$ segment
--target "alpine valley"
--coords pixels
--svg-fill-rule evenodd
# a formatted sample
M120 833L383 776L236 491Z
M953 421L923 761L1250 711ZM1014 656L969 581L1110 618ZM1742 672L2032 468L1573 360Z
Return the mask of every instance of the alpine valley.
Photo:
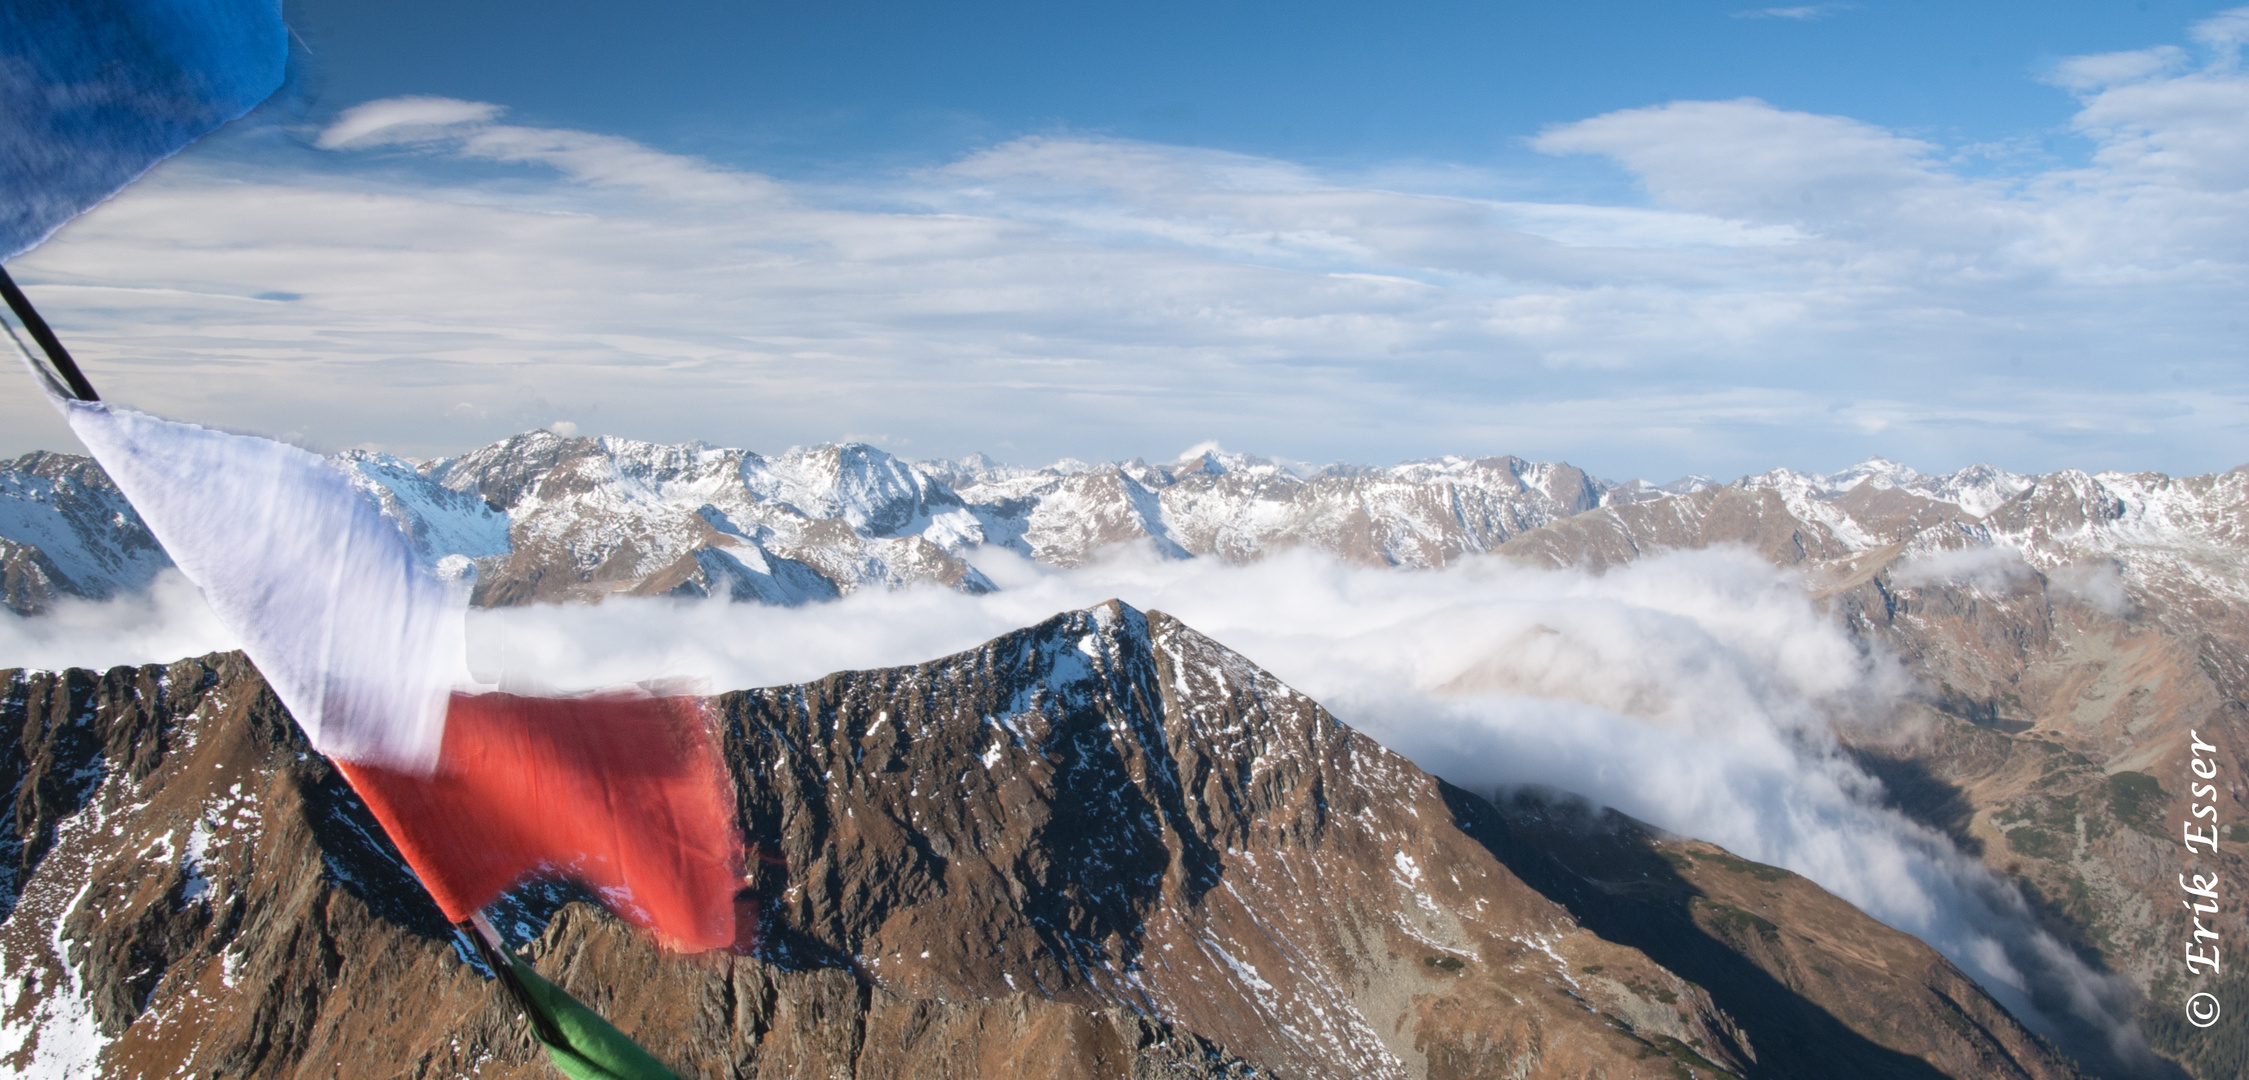
M1868 788L2003 878L2080 961L2131 988L2148 1055L2025 1023L1943 956L1801 877L1544 789L1467 790L1430 775L1179 618L1114 602L1062 613L950 657L714 697L756 867L762 943L753 955L668 956L564 885L522 887L495 920L544 972L690 1077L2237 1077L2249 1072L2249 1027L2188 1025L2180 885L2194 741L2220 760L2220 844L2192 864L2236 889L2249 881L2239 764L2249 764L2249 467L2203 477L1968 470L1932 476L1877 459L1838 473L1611 484L1564 464L1491 457L1319 468L1209 450L1169 464L912 462L858 443L757 454L536 433L430 463L350 452L337 459L440 573L464 579L486 608L664 595L804 606L870 588L996 589L977 562L995 549L1068 568L1124 543L1170 558L1250 562L1295 547L1403 574L1487 558L1599 574L1661 552L1731 545L1779 567L1864 652L1894 662L1915 687L1890 714L1835 724ZM548 1066L330 764L309 750L253 667L233 653L136 668L1 671L0 1067L48 1076L539 1076ZM101 470L85 458L35 452L0 469L0 593L17 617L147 589L170 563ZM2191 984L2249 1018L2249 983L2228 966ZM2249 920L2230 892L2204 922L2228 945L2249 941Z

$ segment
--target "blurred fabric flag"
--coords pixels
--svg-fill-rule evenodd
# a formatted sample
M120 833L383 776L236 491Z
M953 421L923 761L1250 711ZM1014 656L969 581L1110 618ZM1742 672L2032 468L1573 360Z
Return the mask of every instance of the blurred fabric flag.
M630 689L546 698L477 690L464 668L466 590L421 564L402 532L329 460L272 440L168 421L103 402L75 401L25 350L25 362L167 551L229 627L316 748L336 762L449 920L467 924L508 888L535 877L567 877L585 883L614 912L678 952L754 948L758 916L742 907L743 844L713 716L700 698ZM579 1078L671 1076L641 1049L510 956L494 956L495 972L508 981L558 1068Z
M614 691L577 697L541 698L502 693L458 694L452 697L437 768L427 776L346 760L338 763L405 855L450 920L462 923L512 885L535 872L558 873L590 885L619 916L649 930L671 949L692 952L738 945L734 896L741 885L742 850L734 827L735 803L702 700L693 697Z
M422 568L408 542L337 466L315 454L271 440L171 421L104 403L72 400L50 385L54 402L177 565L239 640L316 749L332 758L381 764L423 775L437 767L449 696L459 672L465 595Z
M0 206L0 260L33 247L70 218L98 203L186 144L256 106L282 85L288 61L288 35L278 0L8 0L0 5Z
M733 798L710 717L699 699L629 690L578 696L532 697L476 690L465 664L466 589L423 564L400 529L332 461L277 441L166 420L104 402L75 400L24 351L24 358L52 400L174 560L228 626L317 750L337 761L451 921L464 921L507 888L534 875L568 875L593 887L611 909L682 952L737 946L737 893L743 861Z
M51 371L7 328L33 375L184 574L196 584L319 752L337 761L449 919L465 924L509 887L535 875L571 876L591 886L612 910L683 952L734 946L756 917L736 918L743 857L733 797L709 714L699 699L631 690L584 696L529 697L480 691L465 669L466 582L445 579L422 563L403 534L335 462L277 441L170 421L101 401L20 289L0 273L8 304L45 354ZM275 0L0 0L0 259L28 249L189 142L258 105L284 81L289 37ZM574 1076L668 1076L647 1055L510 957L493 971L512 988L559 1065Z

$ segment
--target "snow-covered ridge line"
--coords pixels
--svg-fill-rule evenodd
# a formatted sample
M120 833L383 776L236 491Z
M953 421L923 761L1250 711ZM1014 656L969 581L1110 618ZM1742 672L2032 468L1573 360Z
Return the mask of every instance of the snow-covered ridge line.
M2090 504L2128 508L2105 524L2117 543L2162 543L2200 513L2165 485L2196 483L2148 474L2022 476L1982 465L1934 476L1877 457L1829 476L1779 469L1723 484L1695 475L1662 485L1597 479L1566 463L1455 455L1384 466L1301 463L1199 446L1172 463L1059 461L1036 468L1000 463L980 454L954 460L909 461L860 442L795 448L771 456L702 444L666 445L612 437L570 438L543 431L522 434L457 457L421 462L354 450L335 458L441 573L475 575L480 604L593 599L613 593L697 595L795 605L869 587L933 582L976 593L993 586L970 562L976 551L998 547L1053 565L1077 565L1108 544L1144 543L1169 556L1246 560L1307 543L1358 564L1440 567L1591 509L1707 496L1715 488L1775 492L1792 515L1857 550L1892 541L1858 505L1883 492L1940 506L1963 528L1945 543L2015 543L1993 514L2041 485L2077 488ZM97 466L69 455L34 454L0 467L0 560L6 560L6 606L25 613L58 596L100 597L142 588L168 563Z

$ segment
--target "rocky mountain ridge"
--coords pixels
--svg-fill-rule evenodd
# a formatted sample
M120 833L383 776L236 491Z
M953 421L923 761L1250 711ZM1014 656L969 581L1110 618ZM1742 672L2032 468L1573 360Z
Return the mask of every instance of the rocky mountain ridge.
M714 698L750 844L764 943L757 955L666 956L566 888L529 886L501 905L495 922L549 974L689 1075L891 1077L1652 1077L1697 1076L2070 1077L2074 1069L1935 953L1786 872L1552 801L1495 805L1420 772L1237 655L1166 616L1114 603L1064 614L950 658ZM10 875L0 939L0 1063L35 1076L544 1076L521 1032L331 767L309 752L256 672L236 655L107 672L0 672L0 722L16 796L0 831ZM1582 858L1594 845L1614 853L1597 870Z
M1385 467L1310 466L1206 449L1172 464L1063 462L1032 470L983 459L911 462L864 444L826 445L767 457L741 450L529 432L456 458L420 463L354 451L337 458L435 568L476 575L476 602L487 605L594 599L614 593L717 596L787 605L815 601L866 587L933 583L977 593L993 585L972 563L980 550L997 547L1056 566L1076 566L1111 544L1140 543L1171 557L1213 556L1240 561L1307 544L1356 564L1433 567L1514 544L1516 554L1539 557L1534 533L1599 509L1630 523L1593 557L1609 562L1666 542L1665 515L1741 512L1770 503L1776 528L1807 533L1781 561L1827 558L1904 542L1920 553L1969 547L2012 547L2054 566L2133 551L2176 550L2170 569L2221 583L2239 570L2239 491L2219 477L2062 473L2030 478L1982 466L1931 476L1877 458L1828 477L1779 469L1721 486L1698 476L1660 486L1602 481L1566 464L1457 456ZM9 608L28 613L61 596L103 597L143 587L165 561L96 466L64 455L33 454L0 469L0 549ZM2079 537L2064 517L2041 523L2008 517L2002 508L2066 488L2098 529Z

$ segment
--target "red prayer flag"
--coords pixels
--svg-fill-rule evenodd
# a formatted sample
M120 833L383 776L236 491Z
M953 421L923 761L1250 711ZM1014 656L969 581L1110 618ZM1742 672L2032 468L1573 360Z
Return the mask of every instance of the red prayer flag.
M540 874L571 877L593 888L615 913L653 932L667 947L687 952L738 945L736 898L742 887L743 852L735 819L735 802L706 706L699 698L615 693L552 699L497 693L452 696L436 771L427 777L363 763L336 761L451 921L464 921L512 885ZM742 933L755 933L755 915L746 913Z
M295 447L68 398L46 382L52 398L171 555L233 631L316 749L338 763L450 920L463 921L517 883L537 875L570 876L592 887L609 907L679 951L754 946L755 914L736 915L743 861L732 789L707 710L699 698L628 692L549 698L447 691L456 684L467 592L425 568L404 536L336 465Z

